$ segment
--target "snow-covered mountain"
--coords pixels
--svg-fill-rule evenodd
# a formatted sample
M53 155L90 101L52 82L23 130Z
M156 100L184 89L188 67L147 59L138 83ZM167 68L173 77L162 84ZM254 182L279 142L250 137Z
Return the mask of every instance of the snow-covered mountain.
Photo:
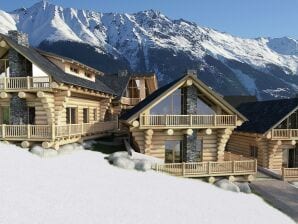
M281 38L268 38L246 39L237 37L208 28L201 27L194 23L183 20L173 20L159 12L151 10L130 14L105 13L69 8L65 8L42 1L27 9L23 8L7 13L0 10L0 32L5 33L10 29L16 29L29 34L31 45L79 60L106 72L114 72L120 69L127 68L134 71L156 71L162 84L180 75L187 69L197 69L202 80L223 95L247 94L256 95L261 99L289 97L294 96L298 90L298 41L294 39L285 37Z

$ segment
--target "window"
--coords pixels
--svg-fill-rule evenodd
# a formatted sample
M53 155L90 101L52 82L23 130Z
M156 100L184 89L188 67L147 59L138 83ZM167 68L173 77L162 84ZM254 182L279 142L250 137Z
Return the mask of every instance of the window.
M28 111L29 123L30 125L34 125L35 123L35 107L28 107Z
M258 147L254 145L251 145L250 148L250 156L256 158L258 157Z
M129 95L126 97L133 98L139 98L140 96L140 81L138 80L133 80L133 79L129 81L128 90L127 94Z
M150 113L153 114L157 115L168 114L177 114L177 115L181 114L182 110L182 96L181 89L177 89L175 92L168 96L151 109Z
M97 108L93 109L93 120L96 121L97 121L97 109L95 109Z
M83 123L89 123L89 109L87 108L83 108Z
M72 107L68 107L67 109L66 107L66 123L69 124L76 124L77 122L77 109Z
M10 108L8 107L2 107L0 108L1 110L1 120L2 118L1 123L2 124L9 124L10 120Z
M197 109L196 114L201 115L215 115L215 111L208 105L202 100L199 98L197 98Z
M165 143L165 162L168 163L182 162L182 150L183 142L179 140L166 140Z
M70 67L70 71L77 74L79 73L78 68L71 66Z

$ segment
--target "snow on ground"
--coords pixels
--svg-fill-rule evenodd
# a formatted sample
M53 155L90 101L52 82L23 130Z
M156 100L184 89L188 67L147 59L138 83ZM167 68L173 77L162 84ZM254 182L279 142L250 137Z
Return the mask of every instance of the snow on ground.
M167 176L151 172L142 172L123 170L108 164L101 153L84 150L79 150L71 154L45 159L37 156L12 145L7 145L0 143L0 224L22 223L26 224L39 223L48 224L82 223L86 224L97 223L150 224L159 223L198 223L202 224L207 223L268 223L275 224L295 223L286 216L277 210L264 203L262 199L254 195L250 195L225 191L203 182L196 180L189 180Z

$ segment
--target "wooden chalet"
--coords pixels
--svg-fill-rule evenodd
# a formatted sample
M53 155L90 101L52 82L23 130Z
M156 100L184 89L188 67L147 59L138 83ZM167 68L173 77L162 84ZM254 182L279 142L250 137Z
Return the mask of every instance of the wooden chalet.
M227 150L233 153L239 153L245 156L256 158L260 167L270 170L282 176L285 180L298 179L298 148L297 144L298 136L298 98L289 99L243 103L237 109L249 119L242 126L237 128L233 133L228 143Z
M115 74L111 74L99 77L101 78L99 79L109 87L114 90L117 96L112 100L113 113L119 115L129 109L133 107L152 93L158 88L158 84L156 76L154 73L130 73L126 70L122 70Z
M214 181L214 176L228 176L233 180L234 176L245 175L251 179L252 175L256 172L256 161L242 157L235 155L229 154L225 154L225 147L228 140L234 129L242 124L246 118L196 77L195 71L188 71L188 73L180 78L158 89L134 107L123 114L120 118L120 122L126 126L131 134L131 143L137 151L152 156L162 159L166 163L157 165L155 169L160 172L166 172L177 176L194 177L209 177L210 182Z
M21 143L22 147L28 147L33 144L40 143L46 148L52 147L58 149L60 145L97 137L108 133L113 130L117 129L117 121L113 120L112 116L108 116L111 102L116 93L103 83L100 78L104 73L71 59L48 53L39 51L29 47L27 35L14 31L9 31L9 35L0 35L0 140L17 143Z

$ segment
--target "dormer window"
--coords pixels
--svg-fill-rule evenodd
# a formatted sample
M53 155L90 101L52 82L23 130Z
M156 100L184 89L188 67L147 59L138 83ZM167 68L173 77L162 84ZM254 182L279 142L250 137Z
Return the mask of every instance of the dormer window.
M70 67L70 71L74 73L78 74L79 72L78 68L71 66Z

